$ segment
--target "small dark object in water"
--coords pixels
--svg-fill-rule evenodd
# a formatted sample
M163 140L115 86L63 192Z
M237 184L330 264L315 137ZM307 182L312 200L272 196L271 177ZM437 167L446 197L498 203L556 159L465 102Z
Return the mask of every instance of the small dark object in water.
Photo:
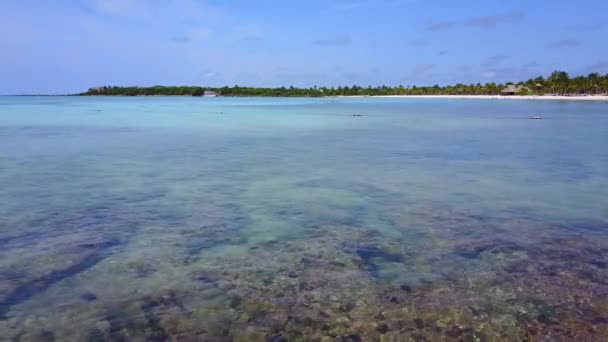
M377 258L387 262L402 262L403 260L402 256L400 255L387 252L378 247L374 246L362 246L357 248L355 252L365 263L370 263L372 259Z
M382 334L385 334L390 330L388 325L386 323L382 323L377 326L376 330Z
M538 321L546 325L554 325L559 324L559 321L558 321L551 315L547 313L541 313L537 318Z
M343 336L341 339L342 341L347 342L361 342L362 340L362 338L357 334L351 334L353 335Z
M360 258L361 261L360 266L364 268L374 277L379 277L380 269L379 262L403 262L403 257L400 255L387 252L377 247L373 246L360 246L355 251L356 255Z
M407 292L407 293L411 293L412 292L412 288L409 286L405 284L402 284L400 287L401 290Z
M509 241L497 240L491 240L489 241L479 241L466 245L457 246L455 249L455 253L460 256L468 259L472 259L481 258L483 253L491 253L493 254L513 252L525 249L523 247L515 243Z
M420 318L416 318L415 320L414 318L414 322L415 324L417 329L424 329L424 321L421 319Z
M347 303L342 303L339 308L342 312L349 312L355 309L356 305L352 302L345 302Z
M330 265L342 268L346 267L346 264L341 262L336 261L332 261L331 263L330 261Z
M461 336L463 332L462 328L459 326L455 326L457 325L453 326L448 330L446 331L446 335L449 337L453 338L457 338Z
M96 301L97 297L94 293L88 292L81 294L80 298L88 302Z
M544 119L540 116L534 116L529 118L532 120L539 120Z
M359 114L355 114L357 113L353 114L353 117L360 117L364 115Z
M595 324L599 324L608 325L608 318L606 317L597 317L592 320L592 322Z
M422 278L420 278L419 281L423 284L428 285L432 285L433 283L433 281Z
M44 330L35 335L37 336L35 336L34 340L38 341L47 342L51 342L55 341L55 336L52 331Z
M234 309L235 309L241 306L242 302L242 298L240 296L236 295L234 296L232 296L229 301L229 306Z
M475 317L476 316L480 316L484 313L481 310L471 305L468 305L468 307Z
M275 335L270 337L266 340L269 342L284 342L289 341L286 338L281 335Z
M195 272L193 275L193 280L197 281L198 283L211 286L215 286L216 285L216 281L214 278L207 274L203 272Z

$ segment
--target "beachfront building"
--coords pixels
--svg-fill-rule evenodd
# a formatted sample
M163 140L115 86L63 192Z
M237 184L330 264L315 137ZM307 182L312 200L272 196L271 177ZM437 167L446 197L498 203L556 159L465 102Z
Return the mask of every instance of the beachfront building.
M208 90L203 90L205 91L200 90L193 93L192 96L199 97L203 96L206 97L214 97L218 96L218 93Z
M516 95L522 93L526 93L533 92L529 88L524 86L518 85L509 85L501 91L501 95L506 96L511 96Z

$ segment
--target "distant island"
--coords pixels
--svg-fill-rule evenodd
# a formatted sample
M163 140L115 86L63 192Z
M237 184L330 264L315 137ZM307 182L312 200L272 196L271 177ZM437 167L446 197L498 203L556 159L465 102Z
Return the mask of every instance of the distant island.
M512 83L460 84L445 86L436 85L419 87L415 86L409 87L399 86L395 87L383 86L369 87L353 86L299 88L293 87L267 88L234 86L230 87L172 86L130 87L107 86L91 88L86 92L76 95L85 96L218 96L241 97L323 97L346 96L423 96L427 95L436 96L442 95L453 96L461 96L465 95L476 96L519 95L526 96L557 95L561 96L608 95L608 74L602 76L598 73L592 73L586 76L570 77L568 73L563 71L556 71L546 78L541 76L524 82Z

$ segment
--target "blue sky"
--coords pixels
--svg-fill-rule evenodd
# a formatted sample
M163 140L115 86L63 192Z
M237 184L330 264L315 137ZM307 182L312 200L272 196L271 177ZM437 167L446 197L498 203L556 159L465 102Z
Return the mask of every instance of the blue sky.
M0 94L33 93L71 93L102 85L242 85L260 86L415 85L519 80L561 69L574 74L585 74L594 71L608 73L608 25L605 17L608 12L608 0L519 0L505 1L473 0L310 0L305 2L273 0L242 1L180 0L1 0L0 8Z

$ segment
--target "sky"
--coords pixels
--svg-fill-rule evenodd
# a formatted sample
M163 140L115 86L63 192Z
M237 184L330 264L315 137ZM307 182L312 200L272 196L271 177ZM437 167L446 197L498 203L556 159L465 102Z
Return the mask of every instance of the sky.
M517 81L548 74L556 68L577 75L593 72L608 73L608 0L522 0L500 1L476 0L288 0L52 0L0 0L0 94L62 94L84 91L90 87L107 85L130 86L173 85L228 86L260 86L423 85Z

